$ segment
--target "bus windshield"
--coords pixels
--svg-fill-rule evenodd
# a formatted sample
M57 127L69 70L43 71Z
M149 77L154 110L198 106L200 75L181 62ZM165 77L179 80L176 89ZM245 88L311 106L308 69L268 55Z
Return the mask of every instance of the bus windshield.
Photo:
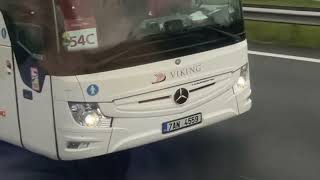
M46 19L41 23L33 22L32 28L38 24L44 27L41 33L35 33L42 35L46 42L37 43L37 52L33 54L34 59L38 57L42 67L51 75L75 75L95 73L135 66L179 57L198 53L233 44L245 39L243 19L240 0L89 0L54 0L52 9L45 8L34 8L47 13L52 13L51 19ZM38 49L39 44L44 45L43 50ZM27 43L23 48L33 46Z

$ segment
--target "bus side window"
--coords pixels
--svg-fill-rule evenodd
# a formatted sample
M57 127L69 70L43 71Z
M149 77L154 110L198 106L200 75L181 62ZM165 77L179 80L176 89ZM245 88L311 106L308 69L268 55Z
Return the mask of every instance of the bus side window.
M15 43L14 50L18 65L22 80L29 87L35 91L41 92L44 83L46 72L40 67L39 63L44 60L44 44L43 33L41 27L33 24L27 23L17 23L14 25L15 37Z
M29 55L38 60L43 60L44 41L41 28L42 27L31 24L27 24L20 23L22 24L16 24L16 38L18 46L19 46L25 50Z

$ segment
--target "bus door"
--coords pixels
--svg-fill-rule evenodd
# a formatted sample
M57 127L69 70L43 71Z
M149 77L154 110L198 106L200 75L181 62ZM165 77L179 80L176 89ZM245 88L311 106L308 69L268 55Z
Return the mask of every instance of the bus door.
M12 143L16 145L21 146L20 133L18 118L17 106L16 97L16 90L15 86L14 67L12 56L12 51L11 44L5 22L2 13L0 13L0 139Z
M31 21L19 22L17 20L14 24L15 45L13 49L14 51L14 60L17 65L16 71L17 103L18 103L21 131L21 140L25 148L36 153L43 154L54 159L57 159L57 149L55 141L55 123L54 121L52 101L53 97L52 95L51 78L43 68L40 63L44 63L45 59L44 46L45 46L44 31L42 26Z

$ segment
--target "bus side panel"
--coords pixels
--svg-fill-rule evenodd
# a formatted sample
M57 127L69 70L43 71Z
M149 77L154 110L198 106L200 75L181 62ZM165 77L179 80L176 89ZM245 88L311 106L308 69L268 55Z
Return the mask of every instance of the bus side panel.
M2 14L0 12L0 139L16 145L21 146L21 143L19 127L17 111L16 96L16 92L14 82L14 75L13 71L14 69L12 57L12 52L10 40L8 33Z
M31 151L48 157L54 159L58 159L54 126L54 121L52 103L51 83L50 76L46 76L43 87L41 92L39 93L35 91L30 88L22 81L21 76L19 71L16 71L17 83L17 91L19 111L21 127L21 131L22 141L25 148Z
M8 60L12 64L11 48L2 46L0 44L0 102L0 139L16 145L21 146L20 134L19 129L17 110L16 98L14 82L14 77L13 72L10 74L8 74L6 64Z

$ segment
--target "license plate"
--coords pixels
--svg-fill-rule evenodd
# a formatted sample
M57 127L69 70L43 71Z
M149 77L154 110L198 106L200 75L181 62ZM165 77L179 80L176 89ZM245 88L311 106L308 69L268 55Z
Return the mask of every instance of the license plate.
M172 132L189 127L202 123L202 114L200 113L193 115L176 120L168 122L163 123L162 126L162 133L165 134Z

